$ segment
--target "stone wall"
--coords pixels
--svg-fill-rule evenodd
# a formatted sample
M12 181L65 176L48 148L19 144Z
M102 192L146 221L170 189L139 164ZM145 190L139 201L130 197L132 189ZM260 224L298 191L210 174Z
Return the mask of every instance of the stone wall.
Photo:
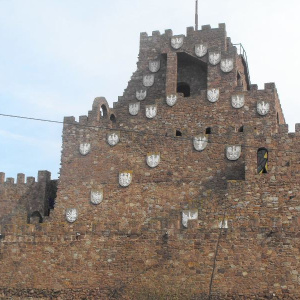
M39 171L37 183L34 177L27 177L25 184L25 175L21 173L17 175L17 182L15 183L13 178L5 178L5 173L0 173L0 224L5 225L3 224L11 223L13 219L16 222L30 222L30 218L38 218L38 222L42 222L42 218L49 215L51 209L53 209L54 199L56 198L57 180L51 180L51 173L47 171Z
M0 291L4 297L16 297L20 295L34 298L101 299L207 299L210 294L215 299L300 299L299 235L300 145L300 124L296 125L295 133L288 133L275 85L267 82L263 90L258 90L256 85L250 85L245 60L227 37L224 23L215 29L205 26L199 31L188 28L186 36L173 36L171 29L162 34L156 31L150 36L142 32L137 69L119 101L110 108L105 98L96 98L87 116L65 118L61 169L55 208L45 223L24 225L8 224L1 229L5 236L0 243L1 276ZM257 174L257 152L261 147L268 149L268 166L266 174ZM220 53L222 59L232 59L232 69L224 71L218 62L215 66L208 60L211 52ZM190 84L191 94L188 98L177 92L177 84L182 81ZM207 45L208 53L199 58L194 49L198 44ZM207 98L212 89L219 89L219 98L213 102ZM120 180L120 174L127 174L132 180L126 188ZM194 137L206 139L202 150L198 149ZM227 147L234 147L233 152L241 146L241 154L231 157ZM155 107L157 113L149 118L149 106ZM258 106L261 102L264 109L269 106L264 115L260 114ZM167 101L177 96L173 106L167 105ZM159 157L155 168L150 160ZM67 212L71 218L73 222L66 222Z

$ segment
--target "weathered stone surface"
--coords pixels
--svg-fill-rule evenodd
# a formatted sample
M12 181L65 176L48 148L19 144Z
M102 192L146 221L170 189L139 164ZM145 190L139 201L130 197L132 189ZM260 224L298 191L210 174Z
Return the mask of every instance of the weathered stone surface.
M104 98L96 98L91 111L77 123L74 117L65 118L60 176L55 208L41 223L27 224L27 207L17 209L24 198L32 209L40 206L31 200L47 191L47 183L39 189L37 183L24 184L20 175L17 185L0 174L0 206L1 232L0 241L0 298L71 299L208 299L212 273L211 299L300 299L300 236L299 232L300 146L298 126L295 134L288 133L275 85L269 82L262 91L250 84L244 60L226 36L225 25L220 23L219 28L202 27L198 32L190 28L182 42L171 42L172 31L168 30L163 34L154 31L153 36L141 33L138 67L119 101L111 109ZM209 63L209 53L218 53L221 58L234 58L233 71L223 72L220 66ZM257 153L260 148L268 149L268 173L257 174ZM144 76L149 75L149 61L161 61L152 86L143 87ZM225 148L230 145L242 145L241 156L236 160L227 160ZM70 225L65 218L66 208L78 207L79 215L76 221ZM98 206L90 202L91 191L105 190L105 196ZM148 167L146 158L149 153L160 153L160 163L154 168ZM131 184L123 188L119 183L119 172L133 173ZM79 144L88 141L92 143L91 153L83 157L78 150ZM182 212L198 212L198 219L189 218L187 227L182 225ZM120 141L112 147L107 143L107 135L120 131ZM193 137L207 136L206 148L195 147ZM218 101L211 103L207 98L207 90L219 89ZM146 108L149 104L157 106L157 115L150 120L146 115ZM269 103L269 111L265 116L257 113L257 103ZM244 106L232 107L233 95L244 95ZM139 113L133 116L129 114L129 104L139 101ZM195 45L207 45L207 55L195 54ZM171 107L165 102L169 95L176 95L176 104ZM147 90L145 100L135 100L137 92ZM3 220L8 213L11 218Z

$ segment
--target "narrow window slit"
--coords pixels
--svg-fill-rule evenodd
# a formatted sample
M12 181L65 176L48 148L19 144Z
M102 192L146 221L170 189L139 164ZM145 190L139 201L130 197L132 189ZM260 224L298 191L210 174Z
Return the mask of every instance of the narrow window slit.
M177 138L178 136L182 136L182 132L178 130L176 130L176 134Z
M268 150L265 148L259 148L257 152L257 173L259 174L263 174L268 173Z
M206 128L205 134L206 133L207 134L211 134L211 127L210 127Z
M100 111L101 117L107 117L107 107L103 104L100 109Z
M112 123L116 123L116 118L114 114L111 114L110 119Z

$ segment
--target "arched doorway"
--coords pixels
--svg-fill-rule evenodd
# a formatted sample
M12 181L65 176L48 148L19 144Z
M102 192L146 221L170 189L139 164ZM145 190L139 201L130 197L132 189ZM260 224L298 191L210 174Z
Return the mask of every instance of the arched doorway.
M190 97L190 88L189 84L188 84L184 82L179 82L177 85L177 93L183 93L184 95L184 97Z

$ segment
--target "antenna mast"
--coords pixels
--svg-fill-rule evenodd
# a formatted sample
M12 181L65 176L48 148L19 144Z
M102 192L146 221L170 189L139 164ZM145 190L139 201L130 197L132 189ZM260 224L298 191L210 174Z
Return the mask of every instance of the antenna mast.
M198 0L196 0L195 11L195 30L198 30Z

